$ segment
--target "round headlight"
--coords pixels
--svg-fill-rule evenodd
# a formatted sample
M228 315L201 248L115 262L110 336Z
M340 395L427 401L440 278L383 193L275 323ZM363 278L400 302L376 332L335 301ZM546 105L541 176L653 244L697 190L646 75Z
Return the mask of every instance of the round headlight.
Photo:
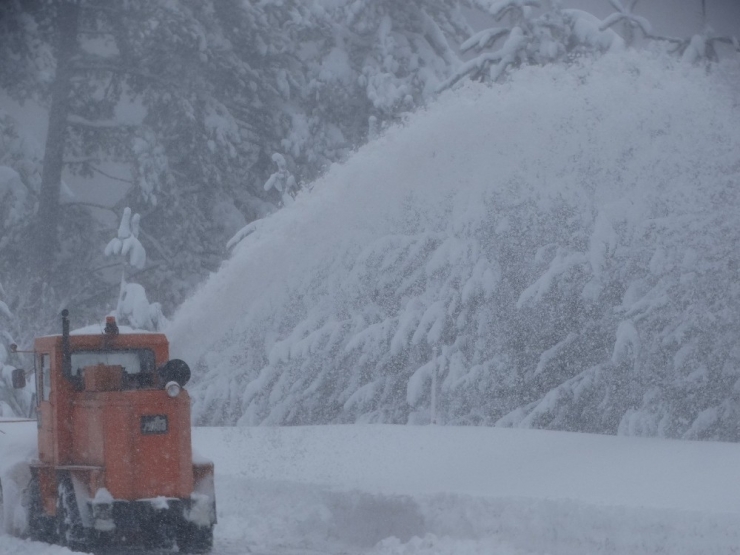
M175 381L171 381L166 384L165 389L169 397L174 398L178 396L181 390L181 386Z

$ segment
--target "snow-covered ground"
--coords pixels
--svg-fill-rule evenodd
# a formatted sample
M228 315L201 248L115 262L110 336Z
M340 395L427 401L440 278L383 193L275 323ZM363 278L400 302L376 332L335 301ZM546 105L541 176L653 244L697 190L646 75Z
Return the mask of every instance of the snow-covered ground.
M737 553L740 548L740 481L740 444L677 441L512 429L365 425L359 426L224 428L195 428L195 450L214 459L217 472L218 521L214 554L257 553L361 553L370 555L475 554L713 554ZM5 476L17 461L33 453L35 424L0 424L0 471ZM63 554L68 550L0 535L0 554Z

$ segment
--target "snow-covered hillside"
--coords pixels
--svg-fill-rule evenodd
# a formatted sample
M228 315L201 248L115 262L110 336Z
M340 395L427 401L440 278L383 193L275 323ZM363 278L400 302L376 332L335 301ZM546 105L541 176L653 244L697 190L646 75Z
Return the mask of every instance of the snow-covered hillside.
M236 246L232 257L177 313L170 331L174 352L194 365L194 412L199 424L293 424L356 422L422 423L430 420L432 376L438 376L437 419L448 424L491 424L669 437L739 439L738 416L740 308L738 281L740 229L740 128L737 65L724 65L711 72L662 57L629 52L592 63L580 60L567 67L522 68L506 84L492 87L469 85L451 93L330 170L291 206L253 225L254 231Z
M532 430L512 430L476 427L322 426L310 427L195 428L193 438L195 448L215 461L218 510L214 555L253 553L295 555L350 553L370 555L433 554L567 555L726 554L736 553L740 540L740 483L735 476L740 465L740 446L734 444L613 437ZM35 443L35 423L0 425L0 474L7 494L11 493L6 471L28 456ZM69 551L0 534L0 552L4 555L60 555Z

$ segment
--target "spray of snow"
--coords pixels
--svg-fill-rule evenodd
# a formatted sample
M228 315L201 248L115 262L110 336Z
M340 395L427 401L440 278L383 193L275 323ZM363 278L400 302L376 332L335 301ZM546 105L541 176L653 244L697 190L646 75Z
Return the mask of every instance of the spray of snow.
M291 205L244 231L229 261L180 309L169 331L174 353L195 368L191 390L196 421L213 423L428 422L431 399L429 365L440 348L438 411L443 422L531 426L631 433L639 428L619 424L637 410L647 432L683 437L701 411L728 401L736 375L731 335L740 332L740 294L731 289L737 255L737 155L740 139L736 94L726 82L737 78L737 67L723 67L710 74L677 60L629 52L606 54L600 61L519 69L501 86L467 85L443 95L438 102L364 147L343 165L335 165ZM693 403L686 375L707 364L712 393ZM718 409L724 428L704 428L701 437L731 437L733 404ZM679 391L672 397L643 395L661 373L660 391ZM675 358L680 348L694 338L704 346ZM663 372L665 356L684 365Z

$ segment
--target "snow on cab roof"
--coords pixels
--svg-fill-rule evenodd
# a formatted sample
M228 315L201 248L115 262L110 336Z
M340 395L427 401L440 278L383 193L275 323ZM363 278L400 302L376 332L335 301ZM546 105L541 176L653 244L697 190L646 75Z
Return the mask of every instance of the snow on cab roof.
M71 336L84 335L103 335L105 324L92 324L69 332ZM118 333L122 335L131 334L153 334L160 333L142 329L136 329L128 326L118 325ZM44 337L54 337L62 334L52 334Z
M104 324L94 324L71 331L69 335L86 335L103 334L105 326ZM118 334L146 334L155 333L148 330L132 328L129 326L118 325Z

